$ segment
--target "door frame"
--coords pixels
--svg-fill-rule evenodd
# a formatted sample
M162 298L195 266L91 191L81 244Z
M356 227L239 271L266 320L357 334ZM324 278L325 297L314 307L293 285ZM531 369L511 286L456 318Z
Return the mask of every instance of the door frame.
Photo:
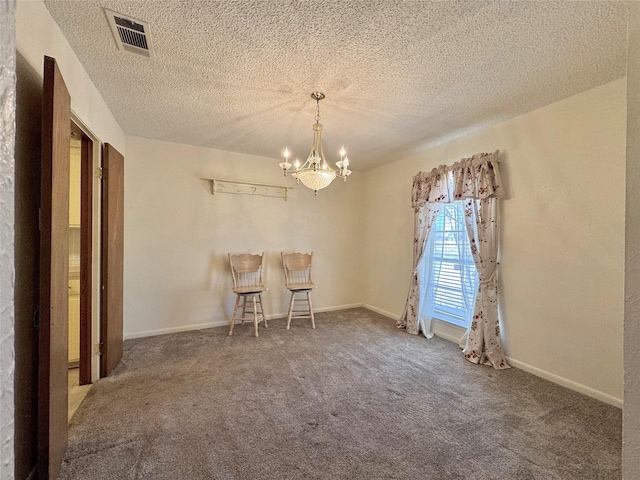
M71 125L71 132L79 137L81 142L80 177L80 256L80 326L79 350L80 354L79 365L79 385L92 384L92 360L91 355L92 347L92 322L93 316L92 293L93 267L92 262L93 218L93 141L74 120L72 116Z
M101 242L100 233L101 211L101 190L100 167L101 149L102 145L96 134L86 125L72 109L71 114L71 120L91 142L91 149L87 149L89 160L82 162L81 182L82 206L92 205L90 212L81 211L81 216L86 214L89 219L86 229L90 226L91 232L84 240L90 242L90 247L83 251L91 251L91 255L82 259L89 262L89 266L86 270L92 276L87 281L86 301L91 307L87 318L88 338L85 343L81 343L81 354L83 346L91 360L86 363L90 365L90 370L88 374L89 384L100 379L100 356L99 349L100 327L100 256ZM83 217L80 224L84 224Z

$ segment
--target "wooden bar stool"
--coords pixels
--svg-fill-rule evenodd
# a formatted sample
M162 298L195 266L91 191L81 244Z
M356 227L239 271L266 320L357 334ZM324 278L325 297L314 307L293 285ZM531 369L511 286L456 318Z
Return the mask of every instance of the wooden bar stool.
M237 295L232 318L230 322L229 336L233 335L233 329L236 321L240 320L243 326L245 320L253 320L255 337L259 337L258 328L258 324L263 321L266 329L268 327L262 304L261 293L268 289L263 285L262 276L262 264L264 252L260 255L245 254L235 255L229 254L229 258L233 280L233 292ZM237 314L241 311L241 315Z
M286 254L281 252L285 276L285 283L286 287L291 293L287 322L287 330L289 329L292 318L298 319L309 318L313 329L315 329L314 315L310 295L311 291L318 287L312 283L311 275L313 252L309 254L301 253L290 253ZM296 294L305 294L304 298L296 298Z

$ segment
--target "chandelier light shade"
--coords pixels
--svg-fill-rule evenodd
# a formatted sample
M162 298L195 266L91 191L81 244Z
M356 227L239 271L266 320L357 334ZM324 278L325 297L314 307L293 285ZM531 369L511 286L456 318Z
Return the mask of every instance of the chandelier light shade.
M326 97L323 92L314 92L310 94L317 104L317 113L313 127L314 136L311 150L305 163L301 165L297 158L294 165L289 162L290 152L285 147L284 156L284 161L278 164L283 171L285 176L289 173L296 179L296 183L300 182L310 190L311 188L317 196L317 191L327 187L337 177L343 178L345 181L352 172L348 170L349 162L343 145L340 151L340 159L336 164L338 170L333 169L326 160L324 156L322 142L322 125L319 123L320 119L319 102ZM295 171L289 172L292 167L295 167Z

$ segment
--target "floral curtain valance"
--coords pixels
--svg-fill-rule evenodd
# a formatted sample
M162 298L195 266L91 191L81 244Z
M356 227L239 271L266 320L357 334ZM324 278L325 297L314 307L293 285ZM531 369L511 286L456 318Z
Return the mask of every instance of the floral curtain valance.
M499 159L499 150L492 153L483 153L477 154L470 158L463 159L450 166L442 165L428 172L420 172L413 178L412 199L412 208L419 208L428 203L449 203L453 201L468 198L474 199L495 198L503 196L503 190L498 167Z

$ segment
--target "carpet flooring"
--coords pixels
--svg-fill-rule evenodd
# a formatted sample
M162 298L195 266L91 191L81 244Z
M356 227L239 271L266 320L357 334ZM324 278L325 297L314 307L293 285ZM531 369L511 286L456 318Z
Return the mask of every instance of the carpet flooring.
M314 331L306 320L295 321L288 332L285 319L271 320L267 329L260 325L260 338L253 338L253 325L237 326L231 338L224 327L126 341L123 360L111 376L96 382L72 420L67 452L60 479L427 479L619 479L621 475L621 410L515 369L500 371L466 362L456 344L437 338L429 340L397 330L393 321L362 308L318 314Z

